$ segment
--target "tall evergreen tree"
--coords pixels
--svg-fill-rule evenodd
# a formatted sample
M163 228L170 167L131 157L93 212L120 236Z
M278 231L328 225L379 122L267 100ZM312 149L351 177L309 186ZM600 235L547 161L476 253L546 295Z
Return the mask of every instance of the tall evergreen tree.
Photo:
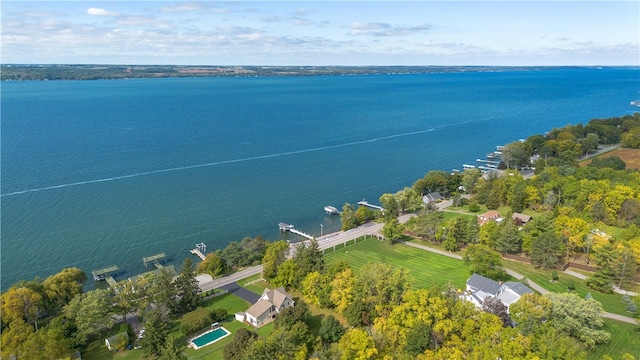
M198 282L195 277L196 276L192 262L190 257L188 257L184 260L182 269L175 281L177 300L175 312L180 314L194 310L200 303L200 295L201 290L198 285Z
M161 355L164 346L170 331L168 322L161 312L156 310L152 310L146 314L144 318L144 322L145 334L142 340L143 349L147 354L155 356Z

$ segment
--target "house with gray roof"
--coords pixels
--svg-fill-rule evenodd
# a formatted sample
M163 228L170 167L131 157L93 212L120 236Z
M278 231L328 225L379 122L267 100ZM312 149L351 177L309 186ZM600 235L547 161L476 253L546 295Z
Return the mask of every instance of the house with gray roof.
M244 317L240 316L241 314L236 314L236 319L244 321L256 327L259 327L274 320L277 314L286 308L295 306L295 302L290 294L287 294L283 287L280 287L273 290L266 288L257 302L244 312Z
M467 280L466 289L463 298L473 303L477 308L482 308L485 299L489 297L496 297L508 308L512 304L518 301L522 295L534 292L530 288L519 282L513 282L511 281L502 283L475 273Z

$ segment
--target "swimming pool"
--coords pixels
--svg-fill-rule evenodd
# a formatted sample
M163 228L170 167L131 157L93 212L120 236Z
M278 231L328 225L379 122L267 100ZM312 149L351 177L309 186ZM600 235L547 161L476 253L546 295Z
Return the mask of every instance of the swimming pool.
M202 347L209 345L231 334L229 331L222 327L220 327L213 330L208 331L194 338L189 341L193 348L197 350Z

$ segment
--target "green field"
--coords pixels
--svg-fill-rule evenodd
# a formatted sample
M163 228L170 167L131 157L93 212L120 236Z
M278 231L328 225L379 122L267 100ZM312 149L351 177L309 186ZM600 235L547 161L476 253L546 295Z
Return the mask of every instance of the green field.
M343 260L350 264L354 269L358 269L368 262L382 262L409 270L415 281L413 285L417 288L430 288L433 284L443 285L451 281L457 288L464 289L466 281L470 276L470 268L462 261L400 244L393 245L373 238L369 238L325 254L325 259L329 262L333 262Z
M523 275L523 276L550 291L556 293L567 292L569 282L572 281L575 286L574 292L583 298L590 291L593 298L601 303L604 310L608 312L626 316L631 316L626 310L626 304L621 302L622 295L617 293L611 294L606 294L591 290L587 286L584 280L578 278L567 274L561 271L558 271L559 280L555 283L550 282L551 276L551 270L534 269L531 265L515 261L505 260L504 263L506 268L513 270Z
M601 360L603 355L608 355L615 359L622 359L622 355L626 353L633 355L636 359L640 359L640 331L638 330L638 326L608 319L605 319L605 325L604 330L608 331L611 335L611 341L607 344L599 346L594 352L588 354L588 359L597 360Z

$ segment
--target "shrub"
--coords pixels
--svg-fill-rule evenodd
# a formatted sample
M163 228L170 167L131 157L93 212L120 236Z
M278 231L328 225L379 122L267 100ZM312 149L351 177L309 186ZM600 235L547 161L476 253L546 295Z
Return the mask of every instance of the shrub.
M621 301L628 304L631 300L628 294L624 294L622 297Z
M227 310L223 308L216 308L211 311L210 320L213 322L220 322L225 320L228 314Z
M633 313L637 312L637 307L633 301L630 301L627 306L626 311L627 309L627 312Z
M567 286L569 291L574 291L575 289L575 282L573 280L569 280Z
M476 200L474 200L469 203L469 211L473 212L477 212L480 211L480 207Z
M558 281L559 278L558 273L556 270L552 270L554 271L551 271L551 277L553 281Z
M206 308L197 308L197 309L187 313L182 317L181 322L181 326L185 333L189 334L197 331L209 325L211 321L211 312Z

